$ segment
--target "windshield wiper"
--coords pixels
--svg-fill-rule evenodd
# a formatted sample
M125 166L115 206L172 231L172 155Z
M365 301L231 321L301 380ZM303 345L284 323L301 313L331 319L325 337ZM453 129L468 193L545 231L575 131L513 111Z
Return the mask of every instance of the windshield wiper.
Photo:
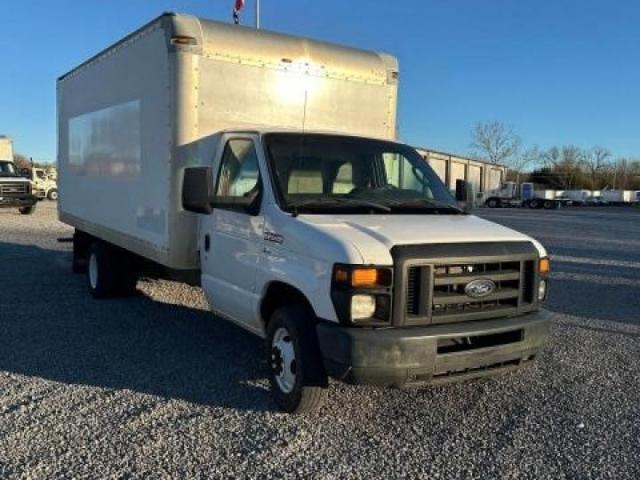
M420 208L432 210L446 209L460 214L465 214L464 210L454 205L433 199L421 198L415 198L417 199L403 200L398 200L393 202L393 208Z
M347 205L357 207L365 207L387 213L391 212L391 208L385 205L379 203L358 199L340 197L338 198L322 198L305 200L288 204L287 207L292 209L294 214L297 215L299 208L310 207L320 207L332 205Z

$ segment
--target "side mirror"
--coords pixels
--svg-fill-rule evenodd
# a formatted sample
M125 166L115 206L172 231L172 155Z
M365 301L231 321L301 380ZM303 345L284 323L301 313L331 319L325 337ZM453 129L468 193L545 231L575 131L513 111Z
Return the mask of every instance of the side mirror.
M184 171L182 190L182 205L185 210L197 213L209 214L213 211L212 204L214 194L213 189L213 171L211 167L187 167Z
M474 204L474 199L473 186L468 182L459 178L456 182L456 190L455 194L456 200L464 211L469 212L473 208Z

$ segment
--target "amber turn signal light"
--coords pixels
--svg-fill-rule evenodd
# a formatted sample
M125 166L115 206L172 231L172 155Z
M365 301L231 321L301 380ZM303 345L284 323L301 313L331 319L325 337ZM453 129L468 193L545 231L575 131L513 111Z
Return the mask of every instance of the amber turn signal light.
M549 274L550 270L550 261L548 257L544 257L540 259L539 264L539 272L542 276L546 276Z
M391 273L390 269L381 268L365 267L338 266L335 270L334 275L334 281L338 284L346 284L355 288L364 288L386 286L390 286L391 282Z

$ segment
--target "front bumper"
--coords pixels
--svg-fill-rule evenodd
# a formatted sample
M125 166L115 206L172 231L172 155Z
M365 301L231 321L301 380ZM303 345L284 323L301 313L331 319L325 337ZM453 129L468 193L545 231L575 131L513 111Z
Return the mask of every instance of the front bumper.
M519 368L535 358L542 346L548 331L550 313L544 310L515 317L496 320L475 321L453 324L443 324L423 327L370 329L347 327L326 322L319 323L317 327L318 338L326 370L332 377L351 383L388 385L415 382L441 383L491 375ZM463 344L470 338L478 344L471 346L450 346Z
M20 196L0 196L0 208L13 208L28 207L36 204L38 200L36 196L32 195L22 195Z

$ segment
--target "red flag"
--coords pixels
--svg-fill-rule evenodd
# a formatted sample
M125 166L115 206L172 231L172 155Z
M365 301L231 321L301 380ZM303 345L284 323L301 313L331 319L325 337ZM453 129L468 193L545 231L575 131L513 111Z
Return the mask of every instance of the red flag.
M235 24L239 24L240 20L239 15L240 12L244 6L244 0L235 0L235 3L233 13L233 19Z

